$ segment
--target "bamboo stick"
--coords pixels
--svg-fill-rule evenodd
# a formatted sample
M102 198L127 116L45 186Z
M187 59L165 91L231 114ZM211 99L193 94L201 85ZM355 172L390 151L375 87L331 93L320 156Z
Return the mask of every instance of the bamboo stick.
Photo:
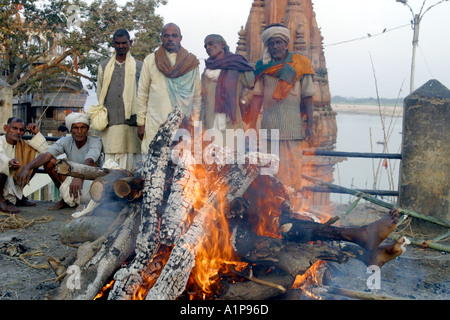
M401 159L402 155L401 154L389 153L367 153L349 152L345 152L325 150L304 150L303 153L305 155L324 156L347 157L371 158L392 159Z
M431 240L416 239L416 238L407 237L410 241L412 244L426 248L434 249L440 251L446 252L450 252L450 246L448 245L443 244L435 242L436 241L435 239ZM387 237L395 241L400 237L396 236L391 236L391 235Z
M302 177L308 180L316 183L321 185L325 185L331 188L338 190L342 190L347 193L355 195L380 206L384 207L388 209L392 209L395 207L400 213L417 218L439 225L445 227L450 228L450 223L434 217L418 213L411 210L406 209L402 208L396 208L394 205L373 197L369 195L356 190L350 189L340 186L323 181L319 179L302 174Z
M406 298L394 296L390 296L377 294L370 292L364 292L346 289L341 288L329 287L328 292L330 294L334 294L344 296L351 298L362 300L411 300Z

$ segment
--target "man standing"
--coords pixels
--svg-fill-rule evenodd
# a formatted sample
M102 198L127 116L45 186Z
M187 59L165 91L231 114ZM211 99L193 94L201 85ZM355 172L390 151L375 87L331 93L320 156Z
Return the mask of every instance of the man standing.
M254 77L253 68L242 55L231 53L227 44L223 37L215 34L211 34L206 37L204 41L204 46L209 57L205 62L206 68L202 76L202 121L207 129L215 129L224 132L228 129L245 129L243 119L243 115L246 111L247 103L241 95L246 91L252 90L254 83ZM225 144L225 134L224 136L224 146Z
M142 141L141 150L142 154L148 154L150 144L161 124L165 122L170 113L176 105L181 109L186 117L192 121L198 121L200 116L201 100L201 85L198 66L199 62L195 55L189 52L181 46L182 35L179 27L173 23L168 23L163 28L160 37L162 45L157 51L147 56L144 60L141 75L139 82L137 105L137 113L138 135Z
M255 67L255 82L253 114L258 114L261 107L263 108L261 129L278 130L279 136L279 147L280 165L277 177L284 183L298 192L302 187L301 173L303 149L303 140L307 140L311 146L314 142L313 121L313 105L312 98L315 93L313 78L314 71L309 60L300 54L288 51L288 45L290 41L290 29L280 24L273 24L266 27L262 34L262 40L264 44L264 51L262 59L258 61ZM306 110L306 130L304 130L301 108L301 104ZM276 143L276 140L269 140L268 145Z
M36 124L30 123L25 127L23 120L13 117L8 119L7 124L3 127L7 135L0 136L0 211L8 213L17 213L21 211L14 205L23 206L32 206L36 204L27 200L22 193L23 186L17 185L17 179L20 172L23 171L23 167L35 158L37 152L45 152L48 147L45 137L40 133ZM35 136L27 142L21 139L27 130ZM29 181L33 173L28 170L27 175Z
M142 62L135 59L130 52L130 48L133 42L128 32L123 29L119 29L114 33L112 42L116 53L109 59L104 60L98 67L97 97L99 101L99 106L104 105L107 111L108 126L101 133L101 137L105 154L105 161L110 159L116 162L121 169L132 170L141 158L140 147L141 143L137 136L136 105L137 86L142 68Z
M99 139L87 136L89 129L90 122L88 116L82 113L71 113L66 117L65 122L71 133L71 136L67 136L60 139L50 146L47 152L41 154L23 168L18 178L18 185L23 188L29 181L29 174L30 170L40 167L42 165L60 191L62 198L51 210L57 210L67 206L74 207L81 203L82 191L89 192L88 185L83 185L84 179L70 177L58 174L55 169L56 158L65 154L68 160L74 162L92 166L99 165L99 161L102 149L102 143ZM86 181L87 184L92 181Z

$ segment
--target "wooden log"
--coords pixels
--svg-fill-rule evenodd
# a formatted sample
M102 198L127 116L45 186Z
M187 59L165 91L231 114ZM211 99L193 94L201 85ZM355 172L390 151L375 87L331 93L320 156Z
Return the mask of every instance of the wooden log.
M160 236L161 243L170 246L177 242L180 236L184 233L188 226L187 225L188 215L192 212L195 200L196 200L196 193L200 189L200 185L196 176L194 159L189 153L185 153L182 157L178 158L171 185L171 189L169 197L161 219Z
M116 180L113 185L114 193L115 191L116 196L122 199L126 198L131 201L141 196L143 192L144 182L140 177L134 176L132 177L128 177Z
M59 174L70 176L87 180L95 180L96 178L104 176L115 170L112 169L102 168L91 166L86 165L73 162L66 159L62 159L57 161L55 168L56 172Z
M102 202L106 200L113 199L115 198L114 185L117 180L120 179L131 176L131 173L124 170L115 170L105 176L103 176L95 179L92 183L90 189L90 193L92 200L98 203Z
M136 241L136 255L130 263L116 272L114 276L115 282L113 287L109 294L108 299L131 299L135 291L143 281L141 273L148 265L151 260L156 254L160 244L159 224L160 222L159 215L161 212L161 206L163 202L167 168L171 153L172 138L179 127L184 117L180 108L176 107L169 115L165 123L161 125L157 133L149 146L149 153L138 172L144 180L144 185L142 201L142 213L140 229Z
M139 229L141 209L139 204L135 203L131 208L125 208L117 219L121 221L116 223L117 228L113 228L110 233L103 236L93 242L84 243L78 250L77 254L77 258L72 267L68 269L68 274L63 281L59 288L58 292L54 298L56 300L92 300L101 290L108 280L134 250L136 237Z

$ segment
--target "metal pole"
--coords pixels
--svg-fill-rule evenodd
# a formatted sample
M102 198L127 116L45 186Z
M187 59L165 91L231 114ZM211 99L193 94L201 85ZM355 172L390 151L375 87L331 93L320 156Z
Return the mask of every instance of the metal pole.
M414 32L413 35L413 39L412 43L413 47L412 54L411 68L410 81L410 92L411 94L414 90L415 67L415 65L416 49L418 44L419 38L420 18L420 14L416 14L414 15L413 28Z

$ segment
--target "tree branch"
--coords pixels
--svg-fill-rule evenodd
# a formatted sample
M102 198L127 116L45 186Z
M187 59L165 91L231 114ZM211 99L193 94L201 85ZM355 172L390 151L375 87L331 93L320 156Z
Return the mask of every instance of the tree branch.
M25 83L31 78L35 76L39 73L46 70L60 66L60 64L63 60L74 52L74 48L71 48L63 53L63 54L49 62L41 65L39 65L33 68L19 79L17 82L12 85L12 89L15 90L19 87Z

